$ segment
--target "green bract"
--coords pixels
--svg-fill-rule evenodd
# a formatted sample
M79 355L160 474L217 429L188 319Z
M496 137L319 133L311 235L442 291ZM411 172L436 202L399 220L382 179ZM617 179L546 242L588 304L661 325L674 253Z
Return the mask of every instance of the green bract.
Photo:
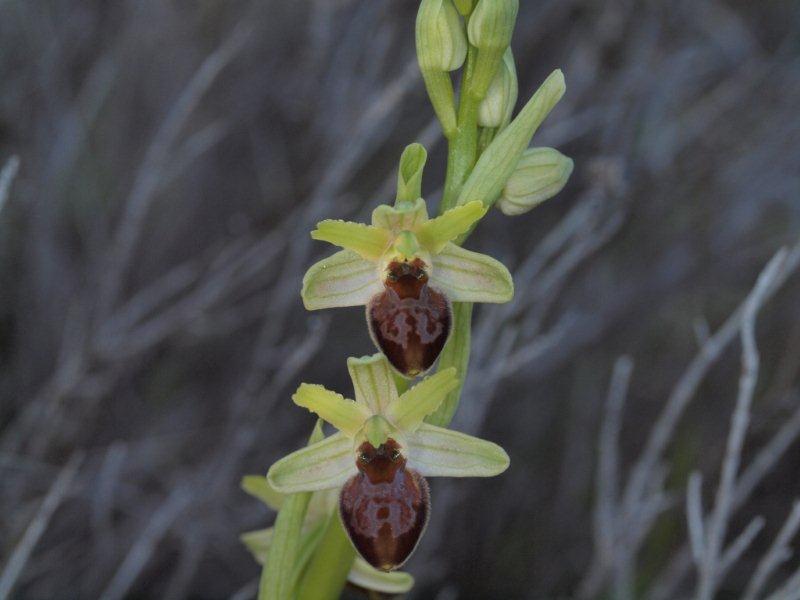
M495 202L508 179L514 171L536 130L563 95L565 91L564 77L559 69L550 74L533 96L513 120L492 142L480 157L461 190L456 203L465 204L478 200L488 207Z
M419 197L415 202L401 202L396 206L381 205L373 212L371 225L333 220L321 221L311 235L315 239L329 242L345 249L311 266L303 280L302 297L307 310L364 305L374 296L383 291L387 268L390 263L420 260L432 286L442 291L450 301L500 303L509 301L513 295L513 281L506 267L491 257L464 249L451 242L470 229L488 210L477 200L454 208L435 218L429 219L425 201Z
M340 431L321 441L301 449L277 461L269 470L267 478L272 489L285 494L322 490L339 487L356 472L357 448L366 440L376 448L391 438L397 442L409 468L423 476L484 477L497 475L508 467L509 459L504 450L495 444L475 437L425 423L424 418L438 408L447 394L459 384L454 369L445 369L425 379L401 395L397 393L391 369L381 353L369 357L347 359L355 390L356 400L350 400L319 386L302 384L293 397L294 402L313 411Z
M514 216L527 212L542 202L552 197L562 190L566 184L573 170L573 161L556 150L551 148L529 148L524 153L513 173L506 183L500 197L497 202L497 206L505 215Z

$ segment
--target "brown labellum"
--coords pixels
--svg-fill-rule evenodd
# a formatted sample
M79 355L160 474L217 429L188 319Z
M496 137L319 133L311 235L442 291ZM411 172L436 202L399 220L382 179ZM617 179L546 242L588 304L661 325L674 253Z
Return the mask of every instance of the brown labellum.
M354 546L364 559L376 569L388 571L398 568L407 560L415 548L426 526L430 507L428 484L424 478L416 472L406 468L406 461L399 451L399 445L390 438L376 449L366 441L359 447L357 465L359 472L345 483L340 494L339 505L342 522Z
M414 377L429 370L443 349L451 330L451 313L449 301L445 295L430 286L422 261L417 259L411 262L390 262L384 284L386 289L372 298L367 308L367 318L370 332L377 346L396 370L409 377Z

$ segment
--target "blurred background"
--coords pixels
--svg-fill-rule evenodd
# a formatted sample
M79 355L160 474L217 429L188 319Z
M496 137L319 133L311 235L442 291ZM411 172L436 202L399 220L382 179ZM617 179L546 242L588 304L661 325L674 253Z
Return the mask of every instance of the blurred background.
M289 400L300 380L351 393L343 358L372 352L361 309L305 313L298 294L304 270L331 250L307 235L320 218L364 219L377 203L392 201L396 163L405 144L419 140L431 152L423 186L429 203L438 203L446 152L415 63L413 0L151 0L87 1L0 0L0 219L0 590L15 598L252 598L260 569L237 539L241 532L269 525L274 515L238 488L243 474L264 472L274 460L303 443L314 420ZM737 311L772 254L800 238L800 4L791 0L523 0L513 44L523 99L557 66L564 70L569 91L533 140L574 158L576 170L563 193L530 214L515 218L490 213L468 244L503 260L515 274L518 292L512 305L477 307L470 380L454 427L500 442L512 456L512 469L491 481L434 480L432 523L408 569L416 576L415 599L606 597L620 556L627 556L637 597L679 597L693 587L683 496L691 471L704 474L704 507L711 509L741 369ZM737 598L799 495L800 278L794 261L762 310L756 333L761 362L742 468L760 460L733 514L731 538L759 514L766 525L721 584L718 598ZM620 486L644 451L659 413L674 396L690 392L657 462L663 502L633 539L618 534L604 551L596 479L604 407L616 363L618 387L629 384L626 405L618 411ZM797 557L781 565L772 586L799 567Z

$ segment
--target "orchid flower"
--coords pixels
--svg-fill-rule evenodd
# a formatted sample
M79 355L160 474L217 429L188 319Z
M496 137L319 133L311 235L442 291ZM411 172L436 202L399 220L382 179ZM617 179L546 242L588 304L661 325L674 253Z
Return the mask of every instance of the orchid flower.
M508 455L496 444L454 431L425 423L424 418L437 409L447 394L459 384L454 368L448 368L424 379L399 396L391 369L381 353L369 357L348 359L348 367L355 389L355 400L348 399L319 385L301 384L293 398L295 403L308 409L338 429L337 433L280 459L269 470L266 478L273 489L284 494L339 488L339 511L342 522L355 548L370 565L382 571L391 571L402 565L414 550L425 528L430 510L429 490L425 477L434 476L467 477L489 477L503 472L509 465Z
M323 220L311 234L312 238L345 248L312 266L303 278L302 297L307 310L366 305L369 330L378 349L385 354L391 365L404 376L413 377L428 371L442 350L452 329L451 302L471 302L504 303L513 297L513 281L507 268L491 257L464 249L452 242L468 231L488 210L480 201L473 201L449 210L430 220L424 199L418 198L415 202L403 201L394 206L382 205L373 210L371 225L333 220Z

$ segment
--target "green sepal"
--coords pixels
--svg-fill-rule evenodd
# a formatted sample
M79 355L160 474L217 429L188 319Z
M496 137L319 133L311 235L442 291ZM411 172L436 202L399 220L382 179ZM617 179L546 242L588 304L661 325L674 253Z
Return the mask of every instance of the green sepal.
M414 579L410 574L398 571L390 572L384 572L376 570L360 557L356 557L347 579L356 586L384 594L394 595L408 593L413 587L414 583Z
M372 414L383 414L390 403L398 397L394 375L394 373L383 354L378 353L360 358L349 357L347 361L348 370L354 387L356 401L364 403L369 409Z
M405 148L402 154L398 170L397 192L396 203L400 203L407 202L412 203L422 196L422 177L427 158L427 152L422 144L412 143Z
M356 471L352 439L341 433L337 433L317 443L296 451L282 458L272 465L268 472L267 477L271 486L281 493L289 494L299 492L323 490L340 486Z
M372 225L378 227L388 230L395 234L404 231L415 231L420 225L428 220L427 206L423 198L418 198L412 202L404 202L397 206L381 205L377 206L373 211L372 216Z
M351 250L342 250L312 265L304 276L301 294L306 310L364 305L377 293L381 292L383 287L378 275L376 264L364 259Z
M408 457L408 466L426 477L488 477L498 475L508 468L510 460L503 448L489 441L448 429L423 423L416 432L410 434L405 438L409 448Z
M430 283L443 291L452 302L471 302L500 303L508 302L513 297L514 289L512 276L506 267L500 262L493 258L483 254L467 250L449 242L438 254L433 255L430 276Z

